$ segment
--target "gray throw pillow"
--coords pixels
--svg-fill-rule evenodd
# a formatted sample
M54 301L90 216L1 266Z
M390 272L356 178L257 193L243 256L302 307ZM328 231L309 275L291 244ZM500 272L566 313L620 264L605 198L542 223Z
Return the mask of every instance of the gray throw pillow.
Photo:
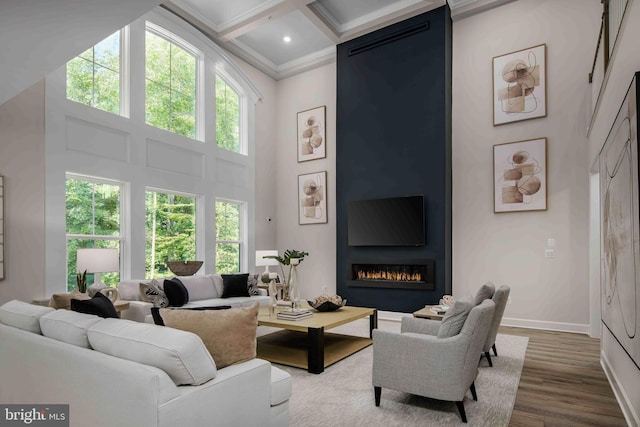
M491 299L495 291L495 287L493 283L489 281L482 285L476 294L474 300L474 305L478 305L486 299Z
M459 334L467 318L469 313L474 306L473 302L469 297L465 297L456 301L447 311L443 318L437 334L437 338L446 338L455 336Z

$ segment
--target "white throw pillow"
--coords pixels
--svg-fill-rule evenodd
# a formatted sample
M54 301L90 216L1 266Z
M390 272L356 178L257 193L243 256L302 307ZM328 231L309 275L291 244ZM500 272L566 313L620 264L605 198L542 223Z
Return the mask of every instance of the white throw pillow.
M215 378L217 370L214 361L200 338L192 333L171 328L120 319L108 318L90 327L87 332L90 345L97 351L158 368L166 372L176 385L198 385Z
M101 317L63 309L60 309L45 315L40 318L40 326L43 335L67 343L86 348L91 348L87 336L87 329L97 323L103 320Z
M219 298L221 294L217 292L216 288L212 279L211 275L206 275L204 276L177 276L177 277L187 289L189 297L189 301L194 301Z
M0 322L6 325L32 332L37 334L41 334L40 324L39 320L42 316L55 310L54 308L35 305L17 300L12 300L0 306Z

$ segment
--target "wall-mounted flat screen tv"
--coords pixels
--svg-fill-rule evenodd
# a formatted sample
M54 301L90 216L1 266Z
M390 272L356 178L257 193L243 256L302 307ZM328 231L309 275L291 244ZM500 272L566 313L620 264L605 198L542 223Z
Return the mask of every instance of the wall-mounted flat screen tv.
M348 203L347 213L348 241L348 246L421 246L425 244L425 222L424 199L423 195L412 196L365 200L356 200Z

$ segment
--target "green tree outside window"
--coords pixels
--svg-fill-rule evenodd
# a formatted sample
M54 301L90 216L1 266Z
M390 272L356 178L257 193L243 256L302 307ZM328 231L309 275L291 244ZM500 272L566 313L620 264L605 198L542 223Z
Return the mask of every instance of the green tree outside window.
M116 114L120 114L120 71L121 67L120 50L121 31L118 31L84 52L67 63L66 70L66 85L67 99L102 110Z
M167 260L196 260L196 199L193 197L175 194L147 191L145 203L146 209L146 257L145 270L147 278L160 278L174 275L166 266Z
M116 184L111 184L82 179L68 178L66 182L66 224L67 246L67 290L71 291L76 287L77 259L77 248L115 248L120 249L120 186ZM116 286L120 279L119 272L102 273L101 278L103 282L109 286ZM87 274L87 284L92 285L94 279L93 274Z
M219 147L236 152L241 152L240 129L240 96L225 80L216 74L216 142Z
M145 85L146 123L150 125L192 138L196 138L196 70L197 60L196 56L167 39L147 29L145 41Z
M225 274L239 272L241 267L241 212L242 204L225 201L216 201L216 272L219 274Z

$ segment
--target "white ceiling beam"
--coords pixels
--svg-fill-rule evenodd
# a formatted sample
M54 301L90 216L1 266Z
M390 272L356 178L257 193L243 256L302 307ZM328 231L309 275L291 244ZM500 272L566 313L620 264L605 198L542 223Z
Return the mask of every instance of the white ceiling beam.
M222 41L226 42L236 38L254 29L271 21L287 14L297 9L297 4L287 0L259 12L259 13L249 16L245 19L223 30L218 33L218 38Z
M309 4L314 2L311 0L289 0L298 4L298 10L305 15L308 20L329 39L335 44L339 43L341 35L339 29L336 28L323 17L310 7Z

